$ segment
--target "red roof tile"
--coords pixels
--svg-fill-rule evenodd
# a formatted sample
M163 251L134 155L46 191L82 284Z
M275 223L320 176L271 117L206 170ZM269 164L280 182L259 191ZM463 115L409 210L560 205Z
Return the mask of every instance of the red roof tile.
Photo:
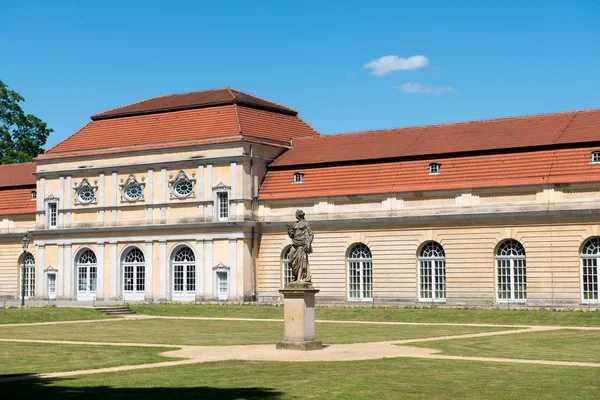
M36 165L33 161L29 163L24 163L0 165L0 188L30 185L36 185L36 180L34 174L36 170Z
M424 160L410 160L328 166L312 166L304 168L269 171L259 193L259 199L264 200L303 198L326 196L340 196L463 189L468 188L485 188L569 183L600 182L600 165L591 164L591 152L600 148L592 146L587 147L478 155L431 158ZM441 163L440 175L428 175L428 167L431 162ZM293 175L295 171L304 172L303 183L293 184Z
M594 110L578 111L541 115L498 119L460 123L392 129L293 139L293 148L285 153L272 163L270 167L284 167L300 165L395 158L483 151L532 147L574 143L600 142L600 109Z
M273 111L290 115L297 115L297 111L291 108L232 88L222 88L209 90L176 94L159 96L109 110L93 115L92 120L120 117L187 109L191 109L216 106L221 105L231 105L235 104Z
M94 120L37 158L41 160L81 154L104 154L201 144L205 142L225 142L255 138L274 141L284 144L294 137L302 136L319 135L299 117L235 105L176 111L159 114L150 114L118 118Z
M31 192L35 190L35 186L27 188L0 188L0 215L27 214L33 214L36 209L36 201L31 199Z

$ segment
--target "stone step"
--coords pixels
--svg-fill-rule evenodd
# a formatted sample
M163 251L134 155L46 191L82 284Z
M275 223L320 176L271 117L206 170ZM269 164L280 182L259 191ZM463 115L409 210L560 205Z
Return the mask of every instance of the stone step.
M130 309L125 307L96 307L97 310L107 315L136 315L136 313Z

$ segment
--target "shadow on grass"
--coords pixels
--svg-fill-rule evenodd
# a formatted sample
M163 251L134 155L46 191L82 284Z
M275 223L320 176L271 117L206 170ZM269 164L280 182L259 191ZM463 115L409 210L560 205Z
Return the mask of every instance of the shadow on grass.
M31 379L15 382L0 383L0 398L5 399L73 399L98 400L117 399L140 399L144 400L163 399L205 399L236 400L246 399L250 400L267 399L279 400L284 393L270 388L251 387L241 388L220 388L204 386L183 388L172 387L132 388L117 388L106 386L88 386L84 387L70 386L61 386L61 382L70 380L66 378L56 378L52 379ZM0 377L9 377L5 375Z

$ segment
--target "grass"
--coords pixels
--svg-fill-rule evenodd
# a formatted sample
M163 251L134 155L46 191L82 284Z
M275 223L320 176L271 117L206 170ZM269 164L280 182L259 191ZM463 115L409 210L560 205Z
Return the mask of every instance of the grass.
M240 321L189 320L149 319L147 320L136 320L114 321L103 323L91 323L52 325L45 326L41 329L31 329L31 327L0 327L0 338L43 339L86 341L188 345L230 345L278 343L283 337L283 322ZM496 327L445 326L353 324L332 323L316 323L316 337L325 343L351 343L406 339L503 330L508 328Z
M38 323L41 322L67 321L76 320L90 320L111 318L100 312L91 308L70 308L72 307L56 308L20 308L0 309L0 324Z
M408 346L440 349L443 354L448 355L532 359L563 361L600 362L600 331L588 331L565 329L556 331L536 332L476 338L435 341L424 343L412 343Z
M220 399L224 400L245 399L374 399L485 399L489 400L510 399L596 399L600 390L597 368L584 368L457 361L396 358L365 361L313 363L286 363L239 361L218 362L122 372L110 374L83 375L65 379L50 379L3 384L2 393L6 398L79 399L91 400L136 398L151 399Z
M25 374L45 373L109 367L177 360L177 358L159 356L158 353L174 349L155 347L128 347L106 346L92 346L57 344L33 343L2 342L2 350L0 354L0 375Z
M316 307L315 312L315 318L322 320L354 320L388 322L460 323L472 323L510 325L546 325L569 326L600 326L600 312L573 312L539 311L495 310L473 310L435 309L371 308L348 308ZM191 316L214 317L232 317L278 319L283 318L283 307L266 306L202 305L174 305L155 304L151 305L130 305L136 313L159 316Z

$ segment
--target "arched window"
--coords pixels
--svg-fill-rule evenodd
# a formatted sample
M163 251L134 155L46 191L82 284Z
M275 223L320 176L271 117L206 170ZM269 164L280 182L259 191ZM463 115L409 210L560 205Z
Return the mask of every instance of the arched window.
M31 253L25 253L21 261L23 266L22 271L23 275L21 284L24 286L24 294L26 298L34 297L35 293L35 259Z
M81 252L76 260L77 284L77 299L85 301L93 300L96 294L97 278L97 259L95 253L90 249L86 249Z
M360 243L353 246L348 253L348 277L349 287L348 294L349 300L372 300L372 257L370 249L364 244Z
M186 301L194 301L195 297L195 267L196 263L195 259L195 255L191 248L187 246L183 246L174 253L172 260L173 281L173 300Z
M284 250L282 254L282 267L283 287L284 287L290 282L293 280L293 275L292 268L290 262L290 254L291 246L287 246Z
M526 261L525 250L521 243L514 239L510 239L501 243L498 247L496 254L497 292L497 299L499 302L510 301L516 301L525 302L527 298L526 265Z
M145 258L143 253L138 247L133 247L124 254L122 267L123 271L123 300L144 301L145 281Z
M581 271L582 293L582 299L584 303L596 303L600 301L598 278L599 278L598 269L600 262L600 237L596 237L588 240L583 246L581 250Z
M419 265L419 301L446 301L446 278L445 255L443 247L437 242L432 241L424 244L420 250L418 259Z

